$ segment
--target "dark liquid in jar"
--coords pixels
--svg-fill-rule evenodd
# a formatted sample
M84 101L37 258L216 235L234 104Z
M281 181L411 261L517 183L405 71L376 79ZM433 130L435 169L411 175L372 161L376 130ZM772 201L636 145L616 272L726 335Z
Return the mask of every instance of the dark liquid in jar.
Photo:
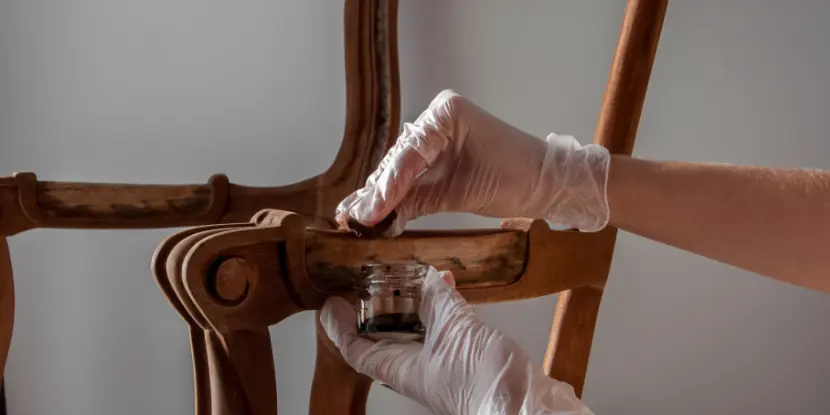
M416 313L390 313L386 314L380 314L369 318L359 326L359 331L368 337L374 339L419 340L423 338L424 327L419 317Z

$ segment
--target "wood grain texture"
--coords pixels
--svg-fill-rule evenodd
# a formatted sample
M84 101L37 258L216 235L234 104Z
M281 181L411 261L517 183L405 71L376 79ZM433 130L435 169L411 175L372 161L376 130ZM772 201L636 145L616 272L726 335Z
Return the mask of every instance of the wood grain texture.
M400 93L397 54L397 0L346 0L344 8L344 37L346 84L346 119L341 145L330 167L323 173L293 184L271 187L253 187L230 183L225 175L214 175L206 185L157 185L102 183L39 182L34 173L23 172L10 177L0 177L0 235L8 236L34 228L130 229L186 226L247 221L255 212L268 208L278 208L313 216L332 217L336 204L363 183L396 138L399 122Z
M544 221L516 220L506 221L504 230L424 231L406 231L399 238L364 240L344 231L325 231L304 227L312 221L294 213L274 212L280 220L259 222L269 225L228 227L220 230L199 232L181 240L168 257L167 272L171 275L182 273L173 286L186 308L198 309L196 320L207 329L223 332L260 327L275 324L294 312L320 308L327 297L333 295L354 299L354 289L360 266L365 260L382 261L415 260L458 272L457 287L468 300L474 303L504 301L536 297L581 287L602 287L608 272L610 252L613 232L609 230L596 233L552 232ZM246 261L246 288L242 300L231 302L219 295L216 287L217 275L226 261Z
M239 228L247 225L218 224L188 229L170 236L160 243L151 259L151 269L157 284L162 292L189 327L189 334L194 374L194 403L196 415L211 415L211 373L217 371L210 368L207 346L211 334L205 331L192 314L197 312L191 302L179 297L177 290L183 291L180 283L170 277L178 275L175 271L177 264L180 270L181 264L174 263L172 267L174 272L168 274L167 268L170 255L177 246L181 249L180 243L188 237L205 232L214 232L230 228ZM186 300L188 305L184 305Z
M25 172L14 174L17 201L22 215L18 220L25 220L27 229L41 227L52 228L146 228L170 226L193 225L215 222L225 210L228 191L228 178L223 175L215 175L206 185L154 185L52 182L38 181L34 173Z
M316 323L317 351L314 375L310 399L309 415L363 415L366 411L366 402L372 383L371 378L356 372L346 363L339 351L326 335L319 320L320 315L317 311L315 315Z
M604 286L611 263L602 259L610 257L613 245L609 243L608 236L612 231L608 229L594 233L585 233L565 231L551 231L545 221L520 218L515 218L503 221L502 228L525 231L528 238L528 252L523 274L515 283L506 286L492 287L457 287L467 300L473 303L503 302L538 297L556 293L573 288L588 286Z
M262 293L286 292L273 289L284 286L278 267L270 270L276 278L273 282L251 281L251 289L255 294L249 297L247 291L241 303L227 301L216 294L215 279L206 277L207 272L196 281L188 280L189 258L202 246L213 237L227 234L231 230L244 232L255 228L254 223L215 225L186 230L183 234L168 238L159 248L153 265L162 290L191 327L196 383L197 414L276 414L276 392L273 359L268 326L279 321L260 323L255 319L233 327L216 317L216 310L226 311L233 322L234 310L244 305L255 305L249 310L258 315L263 315L262 302L244 300L260 298ZM219 252L218 260L207 263L213 272L218 271L222 259L248 258L236 255L225 256L225 252ZM286 306L292 303L290 297L276 298L274 304ZM283 309L285 316L301 311L295 305ZM257 244L254 240L254 245L267 250L274 245ZM195 286L200 290L199 302L194 297ZM263 255L263 250L254 249L252 255Z
M543 367L546 373L553 378L571 384L577 396L581 396L583 391L585 375L589 359L597 316L603 292L601 288L589 287L583 287L566 291L560 294L558 300L549 342L543 363Z
M609 229L598 233L552 232L543 220L514 219L503 222L503 230L419 231L406 231L395 239L361 239L344 232L323 232L309 229L305 233L305 274L314 287L327 295L347 295L354 287L355 280L359 275L360 264L371 261L412 261L432 265L455 273L458 290L472 303L502 302L543 296L582 286L603 286L611 263L603 258L610 258L613 240L608 237L614 232ZM289 274L294 283L305 278L301 272ZM321 301L306 300L305 305L312 308L320 307ZM301 261L291 256L287 261Z
M354 288L354 284L360 277L361 265L372 262L409 262L432 265L439 269L452 271L458 284L466 288L503 286L516 282L524 269L528 245L527 235L519 231L502 230L423 232L409 231L394 239L366 239L341 231L328 231L308 230L305 234L305 260L308 274L316 286L326 291L346 291Z
M667 0L628 0L614 58L612 64L594 141L608 148L612 154L632 154L639 121L646 95L647 89L667 6ZM582 393L602 291L599 287L573 289L561 294L555 314L544 365L545 371L555 378L573 385L578 397ZM613 247L616 237L616 229L608 227L603 245L608 251L596 259L610 267Z
M653 65L668 3L668 0L628 0L626 7L614 57L611 66L608 83L605 92L595 135L595 142L604 146L613 154L632 155L635 139Z
M272 346L267 326L254 330L245 330L219 334L223 347L222 352L227 353L221 358L226 359L223 363L228 365L233 377L239 384L239 390L244 391L243 394L234 393L229 399L240 400L246 400L242 405L237 404L234 406L243 406L250 410L242 413L251 414L277 414L277 401L276 380L274 368ZM231 390L226 388L225 393Z
M225 231L207 235L194 243L181 260L182 265L180 279L184 292L179 296L185 296L192 302L206 322L206 329L224 333L239 330L255 330L275 324L295 313L303 310L283 273L284 262L280 255L284 239L281 228L251 228ZM227 258L241 258L254 265L255 270L248 282L249 288L241 302L230 303L219 298L210 282L215 281L215 270Z
M162 217L169 214L188 216L196 215L208 210L213 199L213 189L208 185L163 186L120 185L49 182L41 182L36 185L36 201L45 216L63 219L90 218L95 219L128 219L148 217Z
M251 401L247 396L237 372L231 364L225 344L218 332L207 330L204 332L204 343L208 362L210 382L209 406L211 415L241 415L254 414Z
M215 294L224 301L231 303L239 302L243 299L250 287L250 281L256 278L256 270L252 264L246 260L241 258L230 258L223 261L217 268L214 279L212 283L214 288Z

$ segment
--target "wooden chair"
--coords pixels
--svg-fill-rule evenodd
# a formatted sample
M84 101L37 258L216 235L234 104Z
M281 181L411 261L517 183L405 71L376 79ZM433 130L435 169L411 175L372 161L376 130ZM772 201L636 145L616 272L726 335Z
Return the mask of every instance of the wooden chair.
M13 321L14 299L11 266L5 237L34 228L136 228L198 226L172 235L160 244L151 263L159 287L189 326L194 365L196 414L275 414L277 410L276 382L268 327L302 310L318 310L330 294L354 299L352 284L362 263L371 260L417 260L455 273L460 291L471 303L498 302L560 293L543 368L552 376L571 384L581 396L599 306L611 261L617 231L610 227L598 233L551 231L544 222L519 218L504 220L502 229L461 231L408 231L396 239L362 239L331 229L334 206L364 181L396 138L399 121L399 88L397 63L396 0L346 0L344 9L347 110L345 134L332 167L317 176L288 186L255 188L231 184L223 174L215 176L205 185L142 185L42 182L29 172L0 179L0 243L0 370L5 364ZM668 0L628 0L595 139L614 153L631 153ZM316 367L311 394L311 414L363 414L371 380L351 370L318 326Z

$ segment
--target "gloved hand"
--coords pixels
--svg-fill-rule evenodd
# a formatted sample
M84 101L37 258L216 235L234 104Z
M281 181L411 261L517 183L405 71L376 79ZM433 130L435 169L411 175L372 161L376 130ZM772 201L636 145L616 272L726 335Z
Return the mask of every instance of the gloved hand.
M356 331L356 315L350 304L341 298L333 297L327 300L321 312L321 323L328 336L340 350L346 362L358 371L415 400L436 414L459 415L486 415L593 414L576 397L571 386L548 377L515 342L480 321L454 286L452 275L430 268L423 285L419 314L426 327L425 343L385 341L375 342L359 336Z
M350 216L365 226L374 226L395 210L398 215L387 236L394 236L402 232L406 222L421 216L448 211L473 213L491 217L525 217L546 219L556 224L571 226L586 232L598 231L607 224L609 215L606 193L607 175L610 157L606 149L595 144L581 146L573 137L550 134L545 141L530 135L497 118L450 89L439 94L415 122L405 124L402 133L363 187L342 201L336 210L336 221L345 227Z

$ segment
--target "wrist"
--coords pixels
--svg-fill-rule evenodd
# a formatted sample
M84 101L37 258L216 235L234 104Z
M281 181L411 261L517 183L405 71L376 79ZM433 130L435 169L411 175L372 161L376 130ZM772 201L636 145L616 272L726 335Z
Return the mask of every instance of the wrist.
M616 227L622 229L630 229L632 216L643 210L644 206L642 198L644 197L643 186L649 176L649 171L653 171L653 166L648 162L623 155L612 155L610 161L607 194L610 215L609 222Z
M550 134L547 140L549 145L543 165L544 180L540 180L539 185L545 189L544 203L541 217L555 224L564 225L578 229L584 232L595 232L603 229L609 222L609 207L607 191L609 176L611 157L607 149L599 145L593 144L582 146L573 137Z

